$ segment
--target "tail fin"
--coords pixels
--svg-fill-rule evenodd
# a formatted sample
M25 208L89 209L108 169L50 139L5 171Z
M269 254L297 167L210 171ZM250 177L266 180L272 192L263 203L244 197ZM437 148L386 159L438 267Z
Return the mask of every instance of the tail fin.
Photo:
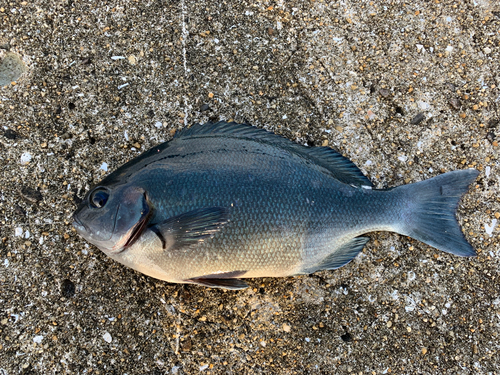
M411 199L410 208L404 215L404 222L397 232L411 237L443 251L460 256L475 256L476 252L472 246L467 242L456 218L456 212L460 199L467 192L469 185L477 178L479 171L472 169L446 173L424 181L402 186L398 189L407 190L405 195Z

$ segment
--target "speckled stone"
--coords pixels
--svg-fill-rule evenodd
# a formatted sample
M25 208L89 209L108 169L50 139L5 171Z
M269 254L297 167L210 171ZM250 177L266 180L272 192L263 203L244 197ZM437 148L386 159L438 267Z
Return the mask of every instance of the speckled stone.
M27 68L20 78L0 89L0 373L81 374L188 374L195 373L302 374L306 373L399 374L495 374L500 367L499 223L500 201L499 161L500 7L491 0L459 3L451 1L374 2L278 1L176 1L55 2L36 0L0 4L0 49L18 55ZM283 279L253 279L248 290L233 292L159 282L118 265L76 235L69 222L76 203L92 184L142 151L173 136L177 130L194 123L222 119L248 123L276 132L299 143L334 147L355 162L379 188L423 180L446 171L474 167L483 173L460 204L459 215L466 237L478 251L478 258L464 259L445 254L410 239L388 233L377 233L356 260L336 271ZM28 186L42 195L35 205L20 195L21 186ZM427 120L412 125L412 118L421 111Z

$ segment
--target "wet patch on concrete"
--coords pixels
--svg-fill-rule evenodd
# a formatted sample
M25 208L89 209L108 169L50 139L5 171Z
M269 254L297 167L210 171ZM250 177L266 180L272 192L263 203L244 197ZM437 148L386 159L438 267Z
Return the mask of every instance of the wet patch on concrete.
M10 52L5 52L2 57L0 53L0 86L5 86L10 84L18 80L27 69L26 66L22 60L17 54Z

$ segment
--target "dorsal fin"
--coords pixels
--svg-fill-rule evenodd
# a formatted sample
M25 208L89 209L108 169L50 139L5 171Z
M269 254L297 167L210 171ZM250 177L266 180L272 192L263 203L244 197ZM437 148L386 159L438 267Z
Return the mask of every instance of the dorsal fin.
M163 151L169 146L170 142L164 142L157 145L148 150L137 157L134 158L126 163L104 178L99 184L103 186L108 186L117 183L121 183L123 184L127 182L127 178L134 172L142 168L155 161L161 153ZM91 188L87 194L90 194L94 188Z
M372 183L353 162L334 150L328 147L310 147L310 148L296 144L296 148L301 147L298 151L308 155L315 163L320 165L331 172L332 176L341 182L359 187L364 186L373 187Z
M333 177L341 182L359 187L364 186L372 186L371 182L354 163L329 147L308 147L297 144L281 136L250 125L220 121L216 123L196 124L177 133L175 137L179 139L188 137L211 136L221 136L242 138L269 144L278 147L282 148L301 156L309 161L326 169Z

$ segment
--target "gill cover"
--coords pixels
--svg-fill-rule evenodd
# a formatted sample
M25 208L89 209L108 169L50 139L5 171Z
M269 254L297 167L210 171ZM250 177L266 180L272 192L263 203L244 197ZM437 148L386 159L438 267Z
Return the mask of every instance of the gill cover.
M152 210L148 202L145 190L139 187L128 187L122 185L113 189L102 186L98 186L89 192L73 216L73 225L80 235L106 253L116 253L131 245L140 235L146 226L152 214Z

